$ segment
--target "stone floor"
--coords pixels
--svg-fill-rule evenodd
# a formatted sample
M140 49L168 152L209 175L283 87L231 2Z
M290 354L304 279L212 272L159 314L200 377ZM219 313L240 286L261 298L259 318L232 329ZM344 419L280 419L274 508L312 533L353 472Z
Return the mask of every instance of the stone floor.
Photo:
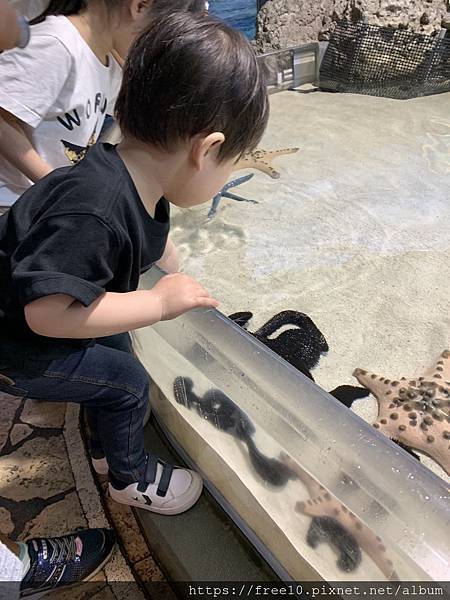
M139 600L149 596L145 591L145 582L164 581L164 577L154 561L138 527L132 510L105 497L106 481L95 483L80 432L80 418L79 407L72 404L39 402L0 394L0 531L15 540L23 540L40 536L54 536L89 527L114 527L119 537L119 548L112 559L89 586L51 595L51 599L83 600L90 597L99 600L110 600L127 598Z

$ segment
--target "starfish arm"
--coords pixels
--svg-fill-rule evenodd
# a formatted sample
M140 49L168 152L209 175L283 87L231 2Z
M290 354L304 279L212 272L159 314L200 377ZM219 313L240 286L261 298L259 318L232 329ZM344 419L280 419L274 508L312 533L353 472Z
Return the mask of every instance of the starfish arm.
M282 155L287 155L297 153L299 150L299 148L293 148L288 148L271 151L266 152L266 157L268 160L272 160L276 157Z
M222 195L219 192L214 198L207 216L209 217L207 218L212 218L216 213L221 200Z
M271 163L277 156L292 154L298 152L299 148L287 148L271 151L267 151L262 149L254 151L246 155L236 164L235 171L246 168L252 168L257 169L275 179L279 179L281 174L272 167Z
M450 351L445 349L441 354L433 366L424 373L424 378L433 378L437 380L441 379L445 381L450 381Z
M228 192L229 189L236 187L250 180L254 175L252 174L247 175L231 181L226 184L222 189L214 198L210 209L208 213L208 218L212 218L216 213L222 197L226 197L231 199L240 201L244 201L257 204L257 202L253 200L248 200L239 196L236 196Z
M253 178L254 174L253 173L238 178L227 183L222 190L223 193L223 191L227 191L231 188L239 186L247 182Z
M305 502L297 502L295 509L298 513L304 514L313 517L321 517L326 516L334 519L348 532L355 538L359 546L373 561L387 578L390 579L394 576L393 563L386 555L386 548L379 537L357 517L342 504L333 496L326 492L321 494Z
M312 477L293 459L290 456L283 452L281 452L279 459L283 463L294 473L295 473L302 482L306 487L310 496L315 497L326 490Z
M266 162L261 160L253 160L250 158L243 158L237 164L233 170L236 171L243 169L255 169L259 170L273 179L280 179L280 173L278 172Z
M353 376L358 380L360 384L367 388L371 393L377 397L385 391L385 387L384 382L390 380L386 380L378 375L374 373L358 368L353 372Z
M222 195L230 189L241 185L247 182L253 178L255 174L250 174L243 176L228 182L222 189L218 194L218 195Z
M244 198L240 196L234 194L230 192L222 192L222 197L224 197L237 201L241 201L256 204L258 204L258 202L253 200Z
M221 190L218 194L218 195L223 196L227 191L233 187L234 187L233 183L238 180L234 180L226 184Z

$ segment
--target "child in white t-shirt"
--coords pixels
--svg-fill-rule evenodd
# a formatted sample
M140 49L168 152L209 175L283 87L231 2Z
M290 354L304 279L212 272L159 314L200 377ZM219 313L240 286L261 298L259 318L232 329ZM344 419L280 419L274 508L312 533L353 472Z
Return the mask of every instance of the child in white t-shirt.
M26 50L11 50L0 55L0 206L10 206L32 184L56 168L76 163L84 156L88 147L95 143L101 130L106 113L111 115L121 81L121 68L111 54L113 48L128 46L137 32L137 24L147 10L148 0L52 0L49 7L31 28L31 40Z

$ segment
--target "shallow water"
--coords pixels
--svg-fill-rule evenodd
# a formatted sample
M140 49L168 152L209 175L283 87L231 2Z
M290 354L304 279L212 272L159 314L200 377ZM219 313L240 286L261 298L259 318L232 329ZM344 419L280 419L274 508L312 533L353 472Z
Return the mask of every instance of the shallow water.
M210 13L224 20L230 25L242 31L248 38L252 39L255 37L256 29L257 7L257 0L209 0L209 9Z
M329 390L341 384L357 384L351 373L359 366L391 378L415 376L432 364L443 349L450 346L449 334L450 218L450 131L449 94L407 101L338 94L282 92L271 97L272 112L269 128L260 146L266 150L297 146L299 153L275 158L274 165L281 175L277 181L258 171L252 180L234 191L242 196L259 201L257 205L223 199L215 220L207 220L207 205L187 211L174 211L171 234L180 251L184 271L198 278L221 303L222 313L250 310L256 315L249 329L254 330L274 314L289 309L308 313L325 336L331 349L313 373L318 384ZM371 422L376 416L375 400L359 400L353 405L359 414ZM427 459L427 464L443 477L443 472Z

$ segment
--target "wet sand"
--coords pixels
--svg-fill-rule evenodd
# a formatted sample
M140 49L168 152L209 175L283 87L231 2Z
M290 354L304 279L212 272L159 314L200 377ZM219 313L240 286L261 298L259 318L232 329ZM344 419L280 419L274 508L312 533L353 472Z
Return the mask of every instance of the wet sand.
M247 309L255 314L249 330L254 330L279 311L290 309L308 313L325 336L331 349L313 373L318 384L328 390L342 384L357 384L351 373L359 366L391 378L415 376L432 364L442 350L449 347L450 303L449 299L450 255L450 94L405 101L339 94L282 92L271 97L272 114L269 127L260 147L270 149L299 146L299 153L276 158L274 165L282 176L276 181L258 171L250 182L235 190L239 195L259 201L258 205L223 200L215 220L207 220L208 205L185 211L173 210L172 237L179 248L183 270L199 279L221 302L220 310L226 314ZM370 423L376 416L376 401L372 398L355 402L352 408ZM443 471L427 459L427 464L443 477Z

